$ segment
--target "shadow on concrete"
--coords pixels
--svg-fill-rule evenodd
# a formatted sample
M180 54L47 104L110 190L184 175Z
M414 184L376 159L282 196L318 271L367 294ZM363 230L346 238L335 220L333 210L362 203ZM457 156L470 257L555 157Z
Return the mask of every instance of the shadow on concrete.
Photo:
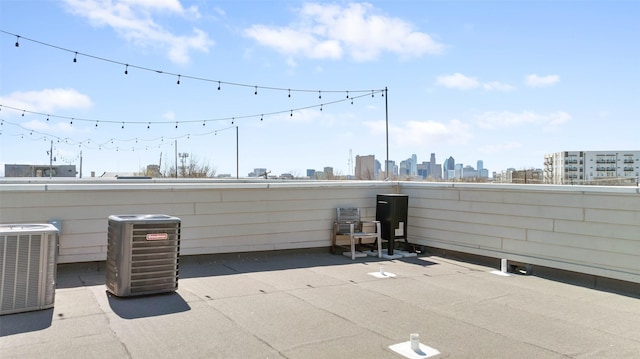
M354 262L348 256L330 254L325 248L319 249L292 250L257 252L225 254L205 255L182 257L180 267L180 278L191 278L228 275L256 272L278 271L292 269L331 266L350 265L354 263L361 263L366 265L389 261L389 259L374 257L367 257L357 258ZM426 260L427 255L419 255L415 257L409 257L391 260L423 266L428 266L438 264Z
M437 265L438 263L433 262L426 260L427 256L423 255L419 255L415 257L406 257L398 259L396 260L402 262L421 266L425 267L433 265Z
M53 314L53 308L43 310L19 313L0 316L0 337L41 330L51 327Z
M354 263L361 263L365 265L389 261L389 259L370 257L357 258L354 262L347 256L330 254L328 248L312 248L308 249L301 249L235 253L180 256L179 278L195 278L215 276L221 276L257 272L278 271L282 270L331 266L350 265ZM94 285L103 285L105 281L105 271L104 262L90 262L92 263L66 264L58 266L58 275L57 288L67 288ZM428 266L438 264L427 260L430 255L423 253L415 257L408 257L391 260L392 261L400 261L421 266Z
M191 309L184 299L178 293L173 292L142 296L122 297L115 296L109 292L105 291L110 306L114 313L124 319L134 319L158 316L188 311Z

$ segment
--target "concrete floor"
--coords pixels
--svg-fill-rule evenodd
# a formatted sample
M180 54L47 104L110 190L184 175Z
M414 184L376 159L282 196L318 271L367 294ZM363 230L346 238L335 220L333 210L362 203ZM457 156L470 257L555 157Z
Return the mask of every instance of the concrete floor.
M106 292L103 264L92 264L59 266L54 309L0 316L0 354L3 358L403 358L388 347L409 340L410 333L419 333L421 343L438 350L442 358L640 358L640 300L636 297L591 289L532 276L514 275L505 278L491 273L495 268L434 256L423 256L394 260L367 258L352 260L344 256L311 250L231 255L218 255L181 258L178 292L140 297L117 298ZM380 266L396 277L377 278L369 273L380 273Z

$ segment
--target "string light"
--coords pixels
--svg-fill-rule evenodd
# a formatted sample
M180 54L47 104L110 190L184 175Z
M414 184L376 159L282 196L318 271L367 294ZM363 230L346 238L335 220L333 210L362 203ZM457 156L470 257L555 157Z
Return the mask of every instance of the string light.
M178 84L179 86L180 82L180 79L181 75L178 75L177 85Z
M76 63L77 61L77 57L78 53L76 51L75 53L75 57L74 55L73 62Z
M254 95L257 95L258 93L258 88L259 87L255 86L255 90Z
M134 65L102 57L80 52L37 40L28 38L0 29L0 33L4 33L12 36L16 36L16 41L15 46L19 48L19 40L22 39L44 46L74 54L74 62L76 62L78 55L81 55L92 59L119 65L125 66L125 74L128 74L128 67L133 67L141 70L153 72L160 74L177 76L179 82L181 77L185 77L190 79L209 82L218 82L218 90L221 90L221 84L223 83L234 86L249 87L258 88L275 91L287 91L289 99L292 92L319 92L320 96L320 91L316 89L296 89L267 86L261 86L217 80L202 77L185 75L150 68L142 66ZM372 90L349 90L353 93L368 93ZM331 92L335 93L340 92L344 92L344 90L322 90L322 92Z
M318 99L321 99L322 98L321 91L318 91L319 94Z
M127 64L126 63L125 68L124 74L127 75L128 73L128 69L129 65Z
M296 112L313 108L320 108L322 111L324 106L328 105L332 105L347 101L353 102L355 99L367 96L371 93L371 89L367 93L356 96L349 96L349 99L344 98L333 101L290 109L265 113L251 114L239 116L205 119L176 121L176 126L180 124L195 123L203 123L203 125L210 121L220 121L231 120L235 123L236 119L263 118L266 116L288 113L292 116L292 112ZM69 120L69 124L73 125L74 121L89 122L94 124L99 123L118 124L122 127L126 124L147 124L147 129L150 129L151 123L158 124L166 124L166 121L131 121L113 120L82 118L77 118L44 113L34 111L30 111L0 104L0 110L2 107L21 112L22 117L27 113L35 115L39 115L48 118L56 118ZM374 94L380 91L384 96L384 90L373 90Z

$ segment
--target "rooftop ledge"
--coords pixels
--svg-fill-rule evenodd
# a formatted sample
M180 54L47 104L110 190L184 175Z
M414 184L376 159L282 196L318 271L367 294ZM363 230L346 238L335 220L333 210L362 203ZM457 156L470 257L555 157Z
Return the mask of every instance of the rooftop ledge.
M376 219L376 195L383 193L403 193L409 196L408 236L410 243L420 246L531 265L640 284L640 189L636 187L571 186L369 181L214 180L138 179L116 180L94 179L5 179L0 180L0 224L57 222L61 227L58 263L104 262L107 248L107 217L120 214L167 214L181 219L181 256L252 252L266 252L289 249L329 248L336 207L360 207L363 219Z

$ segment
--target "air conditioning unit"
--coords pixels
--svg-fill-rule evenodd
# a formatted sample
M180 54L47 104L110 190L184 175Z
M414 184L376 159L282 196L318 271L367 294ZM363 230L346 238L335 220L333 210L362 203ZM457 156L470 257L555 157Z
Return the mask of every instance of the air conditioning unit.
M0 315L50 308L54 306L57 257L58 229L50 224L1 224L0 229Z
M106 266L106 286L108 291L117 296L132 296L174 291L178 288L179 264L180 234L181 221L179 218L160 214L138 215L113 215L108 217L108 244Z

